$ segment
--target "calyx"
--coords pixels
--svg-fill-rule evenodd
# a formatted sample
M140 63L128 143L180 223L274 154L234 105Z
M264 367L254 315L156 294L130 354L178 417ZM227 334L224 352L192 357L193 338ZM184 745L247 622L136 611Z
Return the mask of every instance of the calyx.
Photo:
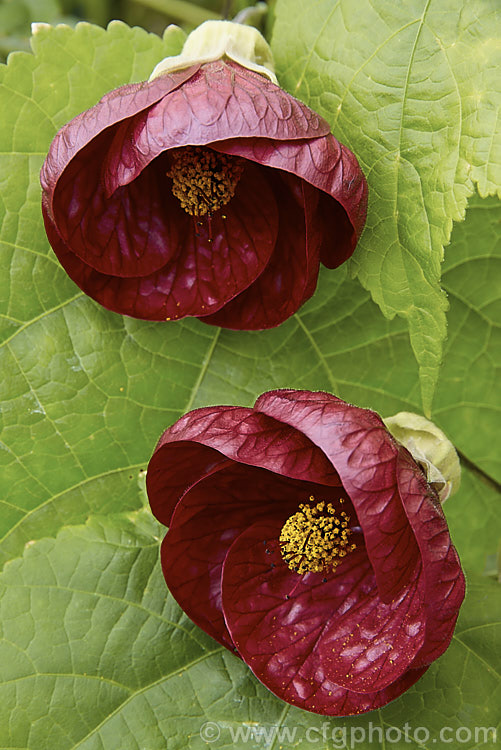
M150 77L150 81L159 76L189 67L196 64L206 63L224 58L228 58L239 64L264 76L276 84L277 80L275 74L272 53L268 44L260 32L254 27L229 21L206 21L189 34L179 55L165 58L155 67Z

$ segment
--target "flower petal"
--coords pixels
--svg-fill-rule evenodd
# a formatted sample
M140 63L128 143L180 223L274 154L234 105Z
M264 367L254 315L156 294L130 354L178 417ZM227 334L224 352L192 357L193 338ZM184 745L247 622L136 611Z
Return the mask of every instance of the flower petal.
M364 533L368 556L375 572L379 593L383 601L390 602L410 580L420 555L417 543L402 503L397 482L397 468L400 451L378 415L372 411L352 406L329 394L282 390L265 393L255 403L256 410L299 429L325 453L340 476L343 484L353 503Z
M318 213L319 193L307 184L288 174L270 172L267 180L273 187L279 210L279 230L276 248L267 267L252 285L216 313L201 319L205 322L228 328L255 330L277 326L293 314L313 294L317 281L319 266L319 249L323 240Z
M123 120L137 114L151 106L177 87L190 79L198 71L199 66L192 67L158 78L150 82L143 82L122 86L106 94L96 105L77 116L59 130L51 144L49 151L41 171L41 184L46 197L46 206L52 219L52 196L61 175L75 155L103 131Z
M302 141L277 142L264 138L252 138L244 139L231 138L217 144L217 150L232 155L239 156L266 166L293 174L334 199L341 208L336 208L336 204L329 201L321 203L324 219L336 222L335 234L323 244L321 262L329 268L335 268L351 256L363 229L366 217L368 188L365 178L353 153L329 134L325 137Z
M162 523L169 525L172 512L182 493L223 457L250 466L258 466L280 475L334 487L341 487L340 479L323 453L307 438L300 432L248 408L219 406L202 408L189 412L163 433L150 460L147 475L147 490L153 512ZM190 468L191 461L193 465L193 472Z
M446 521L439 500L430 502L429 489L424 477L415 472L413 459L405 450L400 453L397 470L398 484L401 497L406 499L403 504L419 546L423 563L423 570L426 614L427 618L425 643L414 663L415 667L427 664L439 657L447 648L452 637L460 606L465 596L465 582L457 552L451 542Z
M155 158L164 151L184 145L206 145L232 137L244 138L260 136L281 141L326 136L330 131L328 123L302 103L264 77L233 62L220 60L204 64L185 86L172 91L148 111L124 123L119 129L105 165L104 177L107 190L111 192L121 185L128 184Z
M150 461L146 478L146 484L152 512L159 521L166 526L170 527L172 515L178 503L190 487L202 479L232 462L216 450L196 442L182 441L162 444L167 447L157 455L157 451L165 437L163 435Z
M242 176L235 196L224 215L219 212L200 226L178 206L170 206L180 215L185 231L173 260L161 269L143 277L123 278L111 273L102 273L90 267L94 260L84 262L75 256L50 220L45 200L42 205L48 238L58 258L71 278L88 294L108 309L140 318L154 320L176 319L189 315L198 316L214 312L252 283L265 267L275 246L278 228L278 215L274 197L259 169L249 163Z
M337 504L340 496L339 488L330 488L287 478L263 469L227 461L189 488L178 503L172 516L168 533L162 547L162 567L169 590L186 613L211 636L232 650L234 645L227 631L222 614L220 581L223 561L232 542L244 529L259 518L278 517L281 525L311 494ZM343 507L350 511L349 502L346 498Z
M399 600L387 605L380 600L371 566L362 547L349 554L334 573L323 575L319 573L297 576L282 562L277 541L280 525L272 520L255 523L236 538L230 548L223 565L222 598L224 615L231 637L241 656L261 681L280 698L309 710L332 715L360 712L381 706L401 694L422 672L405 674L423 639L424 624L420 599L415 585L409 586Z
M183 609L196 624L221 644L233 651L234 645L228 632L222 615L221 598L221 574L222 564L228 545L239 532L233 529L226 513L221 514L216 502L221 499L218 485L225 483L217 481L214 487L214 477L220 473L226 461L211 474L192 486L183 497L183 502L178 503L170 522L169 530L162 543L161 550L162 569L169 591Z
M177 200L166 187L167 178L153 165L138 176L133 183L117 190L109 197L105 192L99 167L109 150L111 135L106 132L98 136L73 158L60 177L54 193L52 207L53 219L62 240L84 263L99 272L120 277L145 277L164 267L179 251L186 233L192 225L187 214L181 209Z

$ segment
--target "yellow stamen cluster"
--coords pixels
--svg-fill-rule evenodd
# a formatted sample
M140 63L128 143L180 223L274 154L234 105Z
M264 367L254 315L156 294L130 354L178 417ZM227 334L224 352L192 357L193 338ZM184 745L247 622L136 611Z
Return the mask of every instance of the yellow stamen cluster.
M321 501L315 505L299 504L299 511L287 519L280 533L280 543L282 557L290 569L300 574L308 572L320 572L327 569L334 570L342 558L350 551L356 549L356 544L349 544L349 538L352 532L349 527L350 517L342 510L338 515L332 504ZM314 502L313 495L309 502Z
M228 156L204 147L187 146L172 152L172 163L167 175L173 179L172 190L173 194L180 202L181 206L188 214L196 216L210 215L229 202L233 197L238 183L243 171L243 160L237 157Z

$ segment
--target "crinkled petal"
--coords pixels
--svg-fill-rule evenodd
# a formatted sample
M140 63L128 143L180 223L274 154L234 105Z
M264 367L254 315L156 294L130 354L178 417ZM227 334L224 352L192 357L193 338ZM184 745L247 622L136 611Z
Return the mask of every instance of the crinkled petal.
M400 451L378 415L372 411L352 406L329 394L282 390L265 393L256 401L255 410L299 429L326 454L341 477L342 482L354 505L363 531L369 559L375 572L379 593L383 601L390 602L409 582L420 557L420 551L402 503L397 482L397 473Z
M176 88L191 78L199 69L198 65L157 78L150 82L143 82L122 86L108 93L94 106L74 118L59 131L52 142L41 172L41 184L46 197L46 205L52 219L52 199L54 190L61 175L75 155L103 131L125 119L132 117L150 107Z
M328 123L302 103L262 76L233 62L220 60L206 64L183 86L168 94L147 112L124 123L117 131L105 165L104 178L107 189L110 193L119 186L131 182L153 159L166 150L187 145L208 145L227 138L246 138L259 136L279 141L321 137L331 132Z
M154 273L136 278L125 278L99 272L75 256L70 245L64 242L48 215L44 200L42 205L49 240L59 260L72 279L88 294L108 309L140 318L154 320L174 320L188 315L197 316L214 312L252 283L265 267L275 246L278 228L278 215L274 197L259 169L249 164L242 175L236 195L225 214L219 212L209 220L198 222L190 219L179 206L170 206L177 211L185 229L178 251L172 261Z
M319 266L319 250L323 240L322 229L318 214L319 192L290 174L270 172L267 181L272 185L279 210L279 228L277 244L268 266L252 285L216 313L201 319L205 322L227 328L254 330L277 326L292 315L313 294L317 281Z
M342 487L339 477L323 453L301 432L247 408L218 406L202 408L189 412L163 433L150 460L147 475L147 488L152 510L162 523L169 525L172 512L182 493L216 462L226 458L247 465L261 467L279 475L334 487ZM182 478L178 476L178 465L183 471ZM189 465L191 461L194 467L192 472ZM182 454L186 450L187 460Z
M220 581L223 560L232 542L244 529L258 519L276 517L281 520L280 526L311 495L330 501L339 508L340 489L282 477L263 469L227 461L189 488L178 503L172 516L168 533L162 547L162 567L169 590L189 617L209 634L228 648L233 649L233 643L227 631L222 614ZM350 511L350 501L345 497L343 507Z
M397 468L398 485L403 504L419 546L423 563L423 569L426 616L426 640L414 663L415 666L422 666L438 658L447 648L452 637L459 610L465 594L465 582L457 552L451 542L447 525L439 500L434 502L424 476L415 470L415 463L408 452L402 449Z
M75 156L59 178L52 205L53 221L63 242L87 265L101 273L122 277L145 277L164 267L181 249L187 235L191 235L192 223L171 192L165 172L152 166L141 173L132 184L118 189L110 196L106 195L102 183L100 167L109 149L111 137L108 131L97 137Z
M266 166L293 174L334 199L339 205L330 201L322 202L322 208L325 215L332 214L330 218L336 222L336 230L333 238L327 238L322 247L321 262L329 268L337 267L352 254L363 229L366 217L368 188L367 183L356 158L352 152L336 140L331 133L324 137L302 141L277 142L264 138L253 138L243 139L231 138L217 145L217 150L232 155L239 156Z
M424 628L416 571L411 585L391 604L381 603L372 569L362 546L347 555L334 573L315 573L299 576L288 568L281 559L277 537L280 527L278 521L268 520L255 523L236 538L225 558L222 581L222 599L224 615L231 637L241 656L261 681L274 693L289 703L323 714L357 713L383 705L399 695L422 673L405 675L423 640Z

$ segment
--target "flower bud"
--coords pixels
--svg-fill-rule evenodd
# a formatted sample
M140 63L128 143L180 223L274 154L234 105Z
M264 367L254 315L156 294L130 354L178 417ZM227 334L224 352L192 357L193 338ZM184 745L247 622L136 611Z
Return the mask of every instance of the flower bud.
M461 473L459 458L453 445L443 432L432 422L420 415L408 412L400 412L383 420L387 428L396 440L406 448L424 471L428 482L437 492L442 503L459 488Z

